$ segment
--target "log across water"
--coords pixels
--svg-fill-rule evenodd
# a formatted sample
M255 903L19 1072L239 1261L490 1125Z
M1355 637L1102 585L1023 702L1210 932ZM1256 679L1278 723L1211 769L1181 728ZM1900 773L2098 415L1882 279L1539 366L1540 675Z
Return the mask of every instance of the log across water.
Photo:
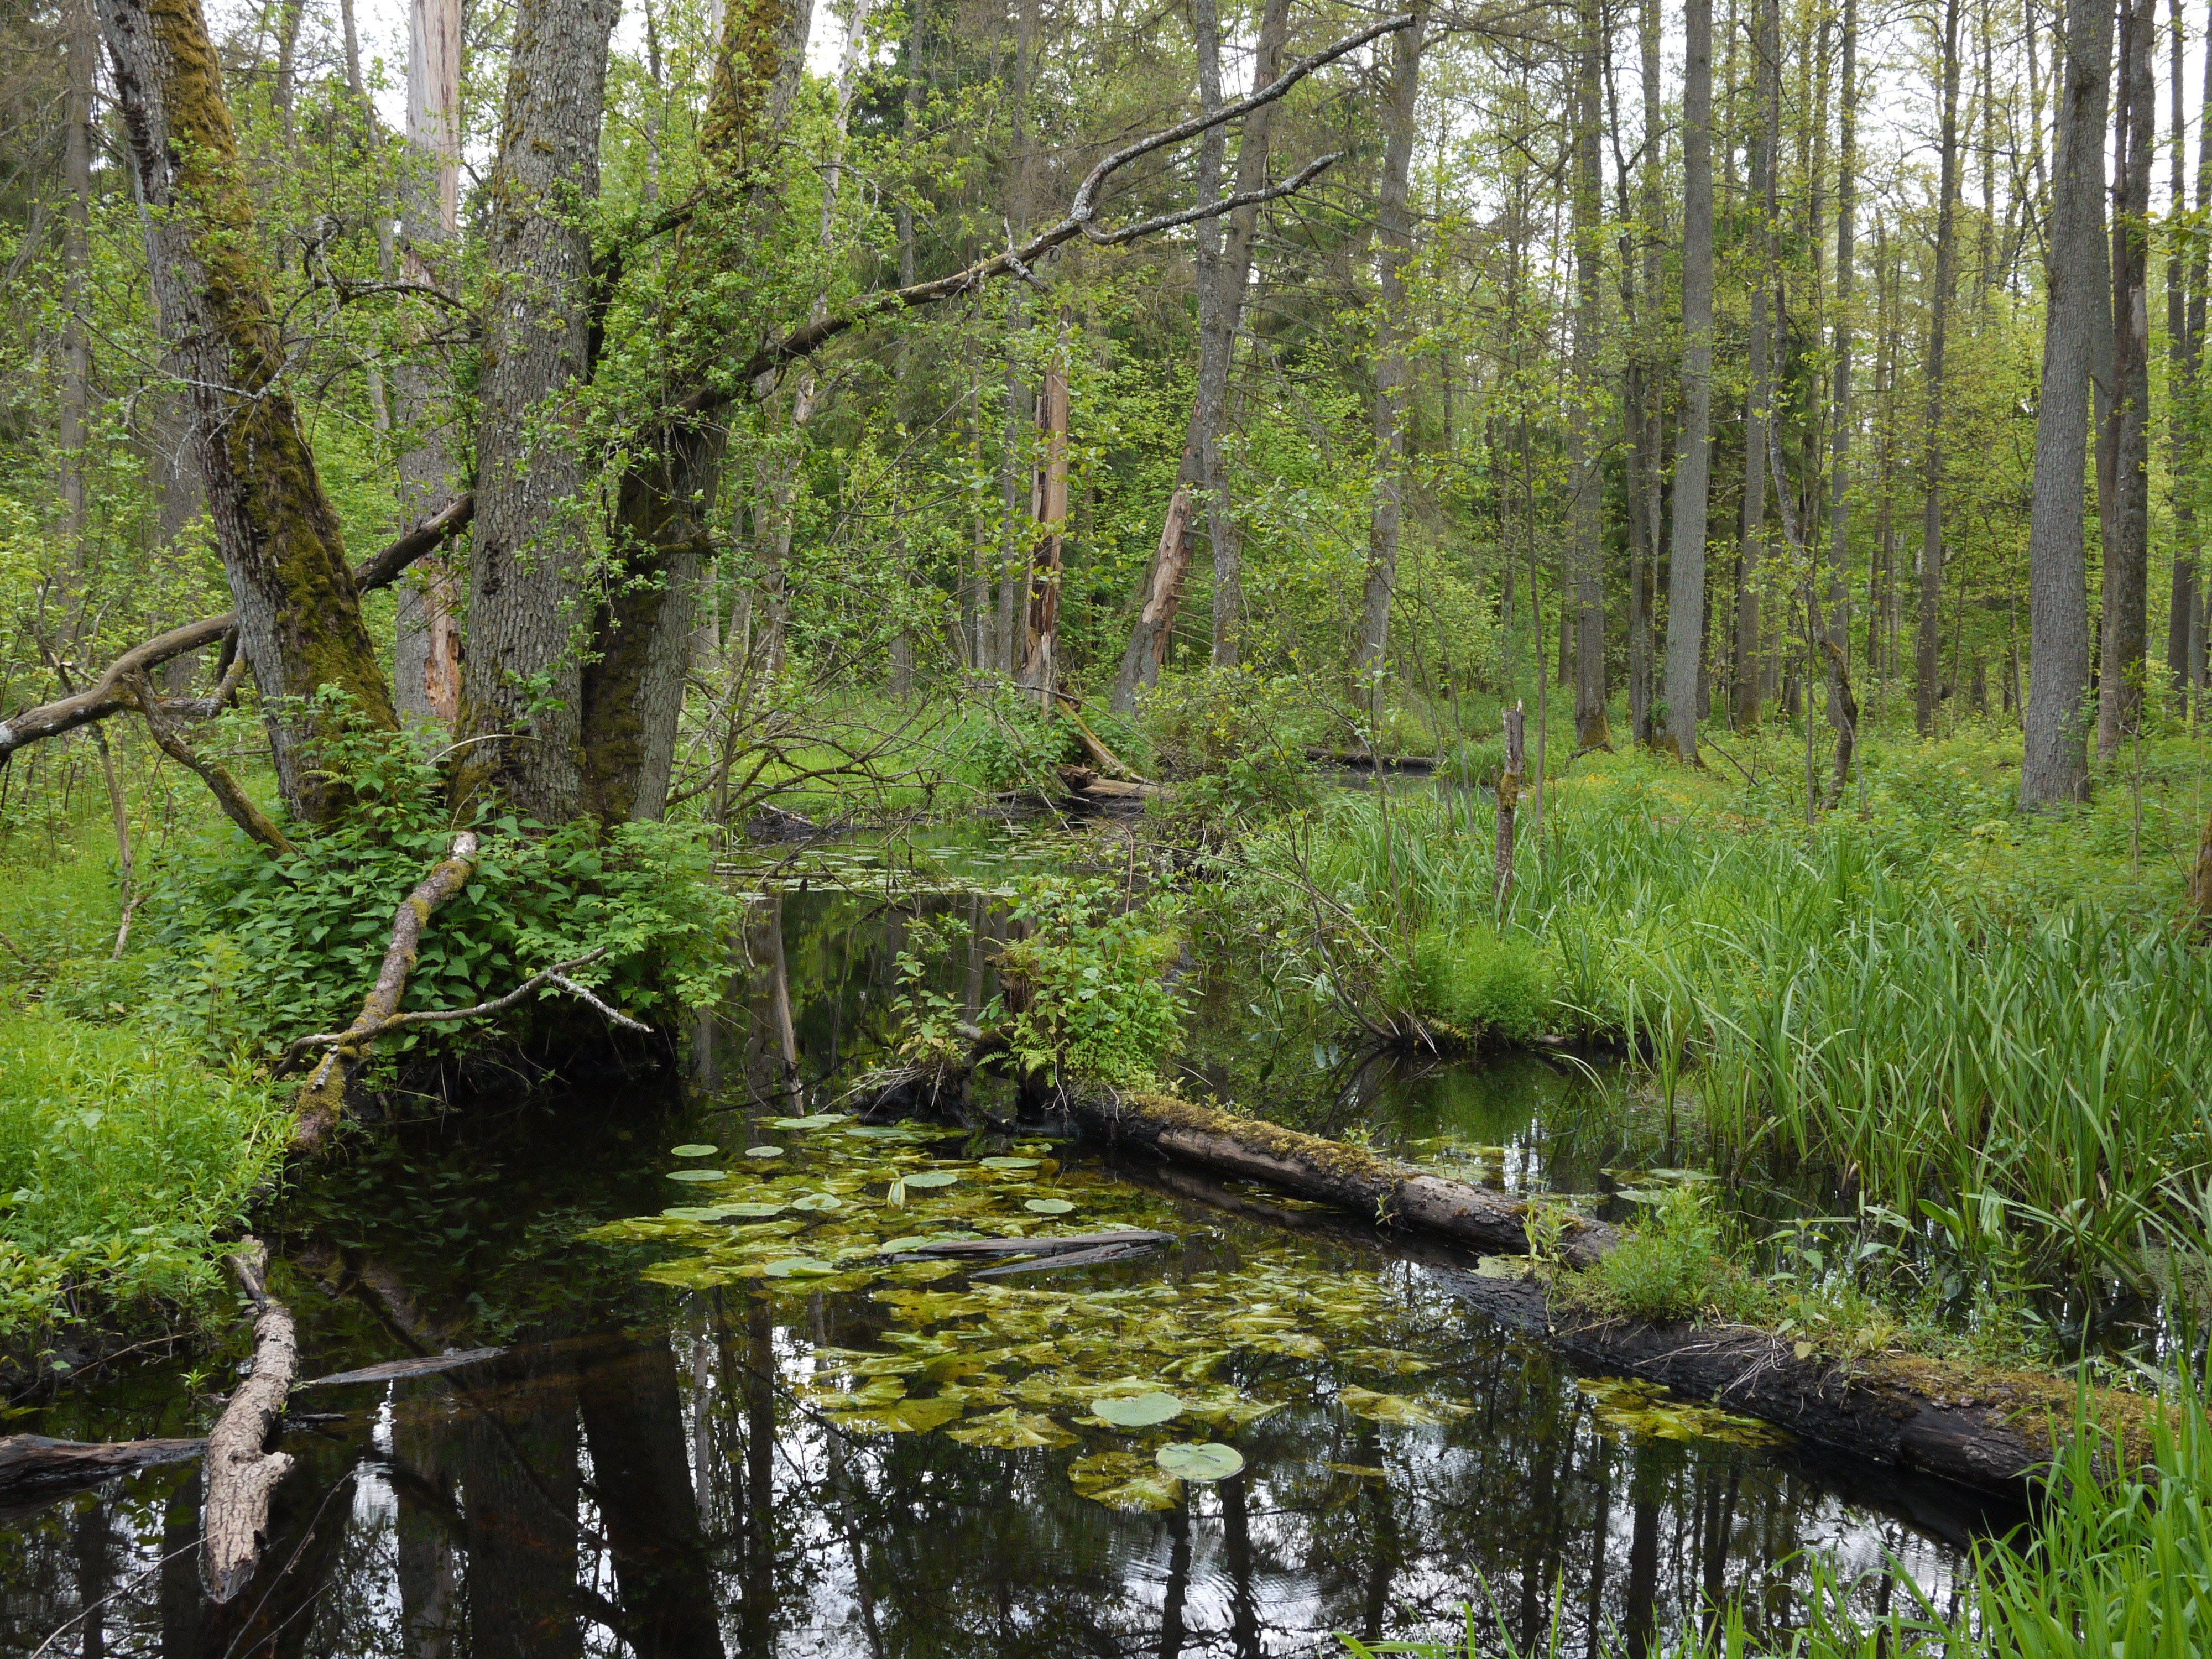
M1886 1354L1841 1361L1753 1327L1644 1322L1596 1316L1562 1301L1541 1279L1483 1276L1446 1257L1436 1262L1454 1297L1507 1326L1542 1340L1583 1367L1650 1380L1778 1425L1807 1442L1888 1468L1931 1475L1978 1492L2019 1500L2051 1467L2052 1445L2075 1422L2076 1385L2058 1376ZM1122 1151L1125 1164L1142 1156L1183 1166L1264 1184L1396 1231L1430 1237L1484 1255L1530 1255L1531 1206L1503 1194L1425 1175L1361 1148L1164 1096L1079 1089L1060 1093L1057 1104L1081 1131ZM2117 1390L2093 1390L2091 1413L2128 1462L2139 1462L2156 1402ZM1549 1254L1565 1269L1593 1267L1620 1239L1611 1226L1569 1217ZM1192 1193L1216 1204L1230 1194Z

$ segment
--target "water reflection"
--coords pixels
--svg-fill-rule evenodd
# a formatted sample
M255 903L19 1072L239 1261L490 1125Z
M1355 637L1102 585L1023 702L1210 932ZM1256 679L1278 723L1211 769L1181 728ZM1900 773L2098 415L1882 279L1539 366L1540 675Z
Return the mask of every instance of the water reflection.
M744 1146L755 1117L817 1109L887 1045L906 920L920 906L963 920L936 981L972 1010L989 1000L1004 907L975 892L913 896L773 891L754 908L712 1038L695 1044L694 1080L717 1094L682 1115L641 1095L412 1127L320 1179L282 1218L283 1291L296 1310L309 1375L415 1353L504 1344L502 1358L445 1376L303 1394L295 1404L335 1420L295 1425L261 1577L229 1607L210 1608L198 1591L198 1477L189 1469L154 1469L0 1529L0 1652L210 1659L293 1655L451 1659L628 1654L641 1659L975 1659L1329 1654L1338 1631L1382 1639L1455 1626L1469 1599L1528 1644L1559 1626L1562 1652L1641 1651L1733 1595L1776 1630L1799 1619L1797 1552L1821 1548L1884 1601L1892 1555L1942 1604L1974 1514L1938 1490L1879 1484L1787 1449L1623 1437L1552 1356L1495 1329L1453 1298L1453 1268L1395 1258L1353 1226L1309 1231L1332 1272L1386 1282L1401 1313L1390 1340L1430 1364L1428 1394L1465 1408L1437 1425L1382 1424L1345 1409L1343 1386L1401 1387L1334 1349L1235 1376L1286 1407L1234 1434L1248 1468L1158 1512L1114 1510L1076 1491L1068 1466L1098 1443L1008 1452L927 1433L849 1434L813 1409L807 1384L884 1341L896 1314L865 1293L765 1296L750 1283L682 1293L641 1283L639 1255L579 1240L592 1223L667 1205L665 1146L691 1138ZM1255 1054L1218 999L1204 1011L1189 1063L1240 1087L1362 1116L1404 1146L1442 1137L1502 1184L1589 1188L1604 1167L1651 1157L1606 1089L1569 1065L1425 1073L1316 1050ZM1268 1222L1150 1182L1132 1199L1186 1243L1149 1263L1064 1276L1079 1289L1233 1270L1285 1236ZM22 1426L84 1439L191 1431L185 1379L173 1370L117 1379Z

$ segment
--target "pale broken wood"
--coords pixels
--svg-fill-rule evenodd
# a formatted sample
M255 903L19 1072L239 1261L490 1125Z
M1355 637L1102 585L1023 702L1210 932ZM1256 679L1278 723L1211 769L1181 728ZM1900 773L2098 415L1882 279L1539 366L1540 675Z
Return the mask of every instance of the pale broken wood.
M441 1373L499 1358L508 1351L503 1347L491 1347L385 1362L347 1371L324 1376L299 1383L298 1389L405 1379Z
M293 1458L272 1447L299 1361L294 1323L290 1311L266 1289L267 1250L258 1240L249 1237L228 1264L258 1310L252 1372L234 1393L206 1443L202 1565L203 1582L211 1599L219 1604L233 1599L252 1578L266 1535L270 1496L293 1465Z

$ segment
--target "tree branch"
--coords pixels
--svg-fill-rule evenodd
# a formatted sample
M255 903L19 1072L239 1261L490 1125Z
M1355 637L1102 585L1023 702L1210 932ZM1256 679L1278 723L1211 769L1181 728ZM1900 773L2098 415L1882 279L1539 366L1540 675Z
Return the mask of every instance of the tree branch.
M94 684L82 691L24 711L0 723L0 765L19 749L112 716L136 706L121 690L125 678L221 640L234 625L234 612L225 612L175 628L121 653ZM463 529L474 518L475 496L467 491L353 569L357 591L365 592L389 586L405 568Z

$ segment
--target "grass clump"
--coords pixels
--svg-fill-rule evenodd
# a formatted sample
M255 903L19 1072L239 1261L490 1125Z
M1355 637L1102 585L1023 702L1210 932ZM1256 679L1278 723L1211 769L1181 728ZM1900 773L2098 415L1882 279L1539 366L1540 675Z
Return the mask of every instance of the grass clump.
M96 1314L127 1328L166 1322L199 1309L219 1287L216 1238L241 1223L251 1195L281 1164L291 1118L267 1085L241 1069L208 1066L200 1057L147 1033L119 1026L92 1026L33 1005L0 1011L0 1346L22 1358L59 1329Z
M1567 1303L1599 1316L1635 1320L1653 1324L1691 1321L1707 1316L1735 1320L1747 1314L1747 1274L1726 1253L1722 1223L1697 1187L1686 1184L1668 1190L1644 1224L1626 1230L1619 1244L1584 1272L1556 1275L1553 1293Z
M1490 1037L1525 1043L1549 1028L1555 1001L1553 975L1542 947L1527 934L1503 934L1492 927L1478 922L1455 928L1421 928L1404 959L1404 971L1396 993L1411 1010L1428 1023L1442 1024L1469 1042Z

